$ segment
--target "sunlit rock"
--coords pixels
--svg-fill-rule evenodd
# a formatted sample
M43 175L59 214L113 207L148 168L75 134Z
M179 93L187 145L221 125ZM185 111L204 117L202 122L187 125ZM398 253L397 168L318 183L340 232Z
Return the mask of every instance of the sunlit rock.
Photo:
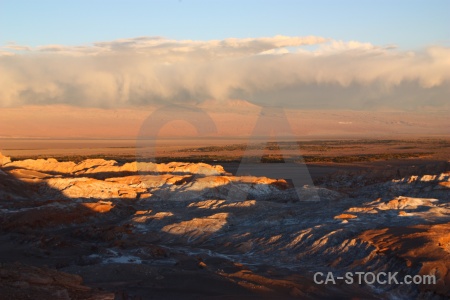
M11 162L11 158L6 156L4 156L0 151L0 167L7 164Z

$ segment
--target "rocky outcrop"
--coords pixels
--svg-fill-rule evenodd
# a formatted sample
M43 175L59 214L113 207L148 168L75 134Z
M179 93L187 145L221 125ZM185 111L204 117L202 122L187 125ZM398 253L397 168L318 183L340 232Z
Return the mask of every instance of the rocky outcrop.
M0 167L7 164L11 162L11 158L6 156L4 156L0 151Z
M77 165L73 162L58 162L56 159L50 158L48 159L40 159L34 160L30 159L19 161L14 161L8 165L8 169L23 169L36 171L43 172L50 172L53 174L70 174L72 169Z
M203 176L223 175L226 174L222 166L213 166L202 163L182 163L178 162L162 163L158 164L149 162L133 162L120 165L114 160L94 159L85 160L77 164L73 162L60 162L55 159L52 158L48 159L44 159L16 161L9 164L7 168L11 169L18 168L43 172L49 172L52 174L79 176L86 175L96 175L101 177L113 175L121 175L129 173L140 173L141 175L150 173L157 174L191 174ZM4 158L6 163L8 158Z
M205 164L175 163L160 164L135 162L119 165L116 161L99 159L82 161L78 164L47 159L9 162L1 168L6 172L0 175L0 229L4 232L16 232L28 238L24 243L40 253L52 252L52 257L66 257L77 253L77 258L60 264L68 267L83 266L103 266L112 264L185 266L185 257L194 257L189 263L194 270L210 270L211 261L226 261L228 269L215 271L214 275L229 279L247 277L236 265L263 269L269 266L296 274L327 270L342 274L348 271L401 271L403 275L436 274L440 284L433 286L376 286L375 289L362 287L362 294L380 298L387 298L402 294L409 298L426 297L444 298L449 296L449 238L447 233L450 220L450 197L448 191L450 176L448 172L385 180L332 190L333 181L324 183L321 187L309 186L294 188L286 180L252 176L234 176L225 172L222 167ZM48 293L66 289L61 295L73 297L70 291L53 281L49 283ZM22 279L6 279L8 290L16 285L31 285ZM305 295L298 285L289 284L292 293L300 297Z
M251 176L234 176L227 174L221 166L213 166L202 163L179 163L175 162L164 164L130 162L120 166L113 160L94 159L86 160L77 164L70 162L59 162L54 159L31 160L17 161L9 163L6 170L13 176L23 181L36 184L39 188L39 199L51 199L57 196L73 199L92 199L142 199L151 197L168 201L182 201L201 200L214 198L238 201L253 199L277 201L317 201L321 199L336 199L342 197L339 193L322 188L308 187L292 189L285 180Z
M418 275L432 275L436 276L436 282L431 284L423 284L419 287L421 291L450 297L450 287L448 284L450 281L450 223L430 225L418 225L404 228L400 227L378 229L365 231L360 235L360 239L367 242L376 249L376 253L394 255L403 262L405 267L411 269L418 268Z
M17 263L12 264L0 264L0 294L2 299L56 299L60 300L81 299L86 299L111 300L115 299L114 293L106 292L102 292L83 285L81 276L60 272L56 270L48 268L40 268Z

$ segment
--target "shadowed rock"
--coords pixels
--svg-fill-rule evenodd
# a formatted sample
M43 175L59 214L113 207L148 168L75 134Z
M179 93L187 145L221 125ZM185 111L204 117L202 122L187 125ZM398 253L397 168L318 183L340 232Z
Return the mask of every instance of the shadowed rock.
M17 268L28 274L23 279L9 269L1 273L6 283L0 287L19 298L43 284L45 297L76 298L89 297L98 285L111 292L94 294L99 299L108 299L112 293L125 299L134 296L166 289L166 297L171 283L182 289L190 289L184 283L188 277L211 278L211 283L229 287L240 295L268 295L278 299L294 298L361 295L365 298L387 298L400 293L411 298L415 297L442 299L449 296L449 252L447 232L450 219L449 172L413 176L394 179L388 178L369 184L358 184L332 189L335 179L343 180L342 174L336 174L321 186L292 187L286 179L251 176L236 176L226 173L222 167L199 163L130 163L121 165L111 160L95 159L76 163L42 159L7 162L0 167L0 229L4 235L3 246L11 245L8 255L52 264L67 271L83 273L89 288L83 286L80 278L63 275L41 268L30 270L21 265ZM341 274L364 270L389 271L412 275L436 275L439 284L410 286L375 285L376 289L365 286L339 286L338 293L335 288L324 287L320 290L310 281L315 271L331 271ZM69 278L67 284L56 281L55 277ZM110 280L103 280L107 269ZM174 278L174 282L165 282L164 278ZM86 270L96 270L95 277Z

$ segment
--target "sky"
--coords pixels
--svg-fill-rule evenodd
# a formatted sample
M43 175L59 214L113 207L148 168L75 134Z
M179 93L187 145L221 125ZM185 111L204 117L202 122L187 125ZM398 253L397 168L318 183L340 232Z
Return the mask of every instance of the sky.
M0 44L5 45L11 42L32 46L51 44L82 45L103 41L142 36L161 36L171 39L209 40L213 39L263 37L279 35L294 36L302 36L313 35L347 41L352 40L380 45L396 45L403 49L415 49L430 45L441 44L450 45L450 27L448 15L450 8L450 2L445 0L418 1L414 0L379 1L358 0L278 1L256 0L238 1L234 0L222 1L214 0L210 1L174 0L146 1L90 0L69 1L26 0L0 0Z
M89 134L89 125L79 125L92 119L88 117L102 109L106 125L104 132L113 126L107 114L113 110L117 115L168 105L188 105L234 111L251 107L281 107L288 110L375 112L409 112L415 116L419 113L445 112L450 110L450 1L330 1L98 1L43 1L0 0L0 111L3 115L0 136L14 136L10 131L21 126L20 135L25 136L26 127L14 123L18 113L35 122L39 137L55 124L63 122L57 114L65 114L72 106L80 116L67 124L73 136ZM414 117L405 115L405 120L392 121L407 125ZM346 119L338 124L355 124L346 113ZM435 127L443 126L440 118ZM95 120L99 129L102 121Z

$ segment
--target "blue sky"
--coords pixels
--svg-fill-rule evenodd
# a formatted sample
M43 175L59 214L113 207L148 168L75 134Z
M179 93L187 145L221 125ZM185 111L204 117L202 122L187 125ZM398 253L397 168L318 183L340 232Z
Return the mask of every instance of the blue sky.
M0 0L0 46L12 42L22 45L34 46L51 44L82 45L95 42L142 36L161 36L174 39L209 40L214 39L275 36L273 35L301 36L312 35L347 41L353 40L380 45L396 45L403 50L416 49L432 45L450 46L450 1L360 1L195 1L191 0L139 1L90 0L66 1L46 1Z

